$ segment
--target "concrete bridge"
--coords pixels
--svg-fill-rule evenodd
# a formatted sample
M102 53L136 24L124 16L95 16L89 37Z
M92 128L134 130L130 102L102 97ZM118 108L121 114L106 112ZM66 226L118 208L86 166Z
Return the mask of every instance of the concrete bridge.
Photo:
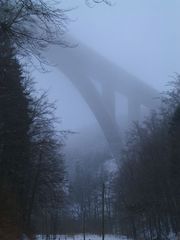
M128 109L129 119L134 120L139 120L141 106L145 106L149 109L153 109L157 107L159 93L153 88L139 79L125 71L125 70L113 63L92 49L82 43L78 43L77 47L69 48L64 48L57 46L51 46L48 50L47 55L50 61L56 65L62 73L64 73L79 91L82 96L95 116L109 144L112 154L116 158L118 158L121 146L121 141L119 129L116 122L115 115L115 93L117 92L125 96L128 101ZM101 87L100 93L93 81L97 81ZM70 41L76 43L78 41Z

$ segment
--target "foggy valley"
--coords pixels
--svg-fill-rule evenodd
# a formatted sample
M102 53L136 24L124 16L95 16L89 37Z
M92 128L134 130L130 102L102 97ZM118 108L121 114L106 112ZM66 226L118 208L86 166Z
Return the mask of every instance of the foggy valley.
M157 0L29 0L0 0L0 240L131 240L180 240L180 59L179 1Z

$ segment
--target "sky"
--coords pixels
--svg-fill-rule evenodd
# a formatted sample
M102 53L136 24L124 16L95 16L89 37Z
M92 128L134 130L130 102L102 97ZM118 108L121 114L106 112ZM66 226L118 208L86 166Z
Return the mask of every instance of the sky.
M68 9L73 9L67 13L71 20L68 26L68 32L84 43L91 47L109 59L144 81L151 85L159 91L163 91L166 84L176 72L180 72L180 29L179 25L180 21L180 13L179 15L180 4L180 0L113 0L114 5L110 7L103 4L99 4L91 8L86 5L83 0L65 0L58 6ZM53 67L49 67L50 72L44 74L34 70L33 74L34 78L37 83L37 88L48 90L49 99L52 101L56 100L57 110L56 114L62 121L59 127L65 129L77 130L93 124L97 124L95 118L89 109L86 103L72 84L60 71Z

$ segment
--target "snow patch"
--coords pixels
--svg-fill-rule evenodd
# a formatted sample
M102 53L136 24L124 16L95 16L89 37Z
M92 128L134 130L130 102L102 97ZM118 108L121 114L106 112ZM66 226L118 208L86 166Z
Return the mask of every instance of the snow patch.
M38 235L36 238L36 240L44 240L49 239L54 240L83 240L83 236L82 234L80 235L57 235L56 237L50 236L48 237L50 238L45 237L47 236L42 236ZM107 234L109 235L105 235L105 240L127 240L127 237L125 236L111 235ZM87 234L86 236L86 240L100 240L103 238L99 235Z

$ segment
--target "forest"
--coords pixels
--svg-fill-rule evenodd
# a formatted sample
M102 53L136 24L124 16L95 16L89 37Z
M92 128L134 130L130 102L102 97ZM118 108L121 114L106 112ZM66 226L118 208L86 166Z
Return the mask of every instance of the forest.
M59 119L56 115L56 104L50 101L46 91L38 91L36 84L31 71L36 64L44 69L48 64L42 53L51 45L57 45L63 48L71 48L71 42L67 42L64 37L68 24L68 11L56 7L48 1L40 0L0 0L0 240L36 239L36 236L41 236L45 239L60 239L55 236L82 234L82 239L86 239L86 233L101 235L103 240L106 234L121 236L125 236L129 239L145 239L150 240L179 239L180 227L180 77L178 73L174 74L169 83L167 91L162 92L158 100L160 103L157 108L152 110L142 121L135 121L126 131L123 144L118 146L119 156L115 159L104 146L100 151L88 151L84 154L73 152L66 157L63 150L66 144L67 137L71 138L74 132L67 130L58 130ZM111 1L101 0L83 1L89 7L96 5L111 5ZM27 238L23 238L26 234Z

